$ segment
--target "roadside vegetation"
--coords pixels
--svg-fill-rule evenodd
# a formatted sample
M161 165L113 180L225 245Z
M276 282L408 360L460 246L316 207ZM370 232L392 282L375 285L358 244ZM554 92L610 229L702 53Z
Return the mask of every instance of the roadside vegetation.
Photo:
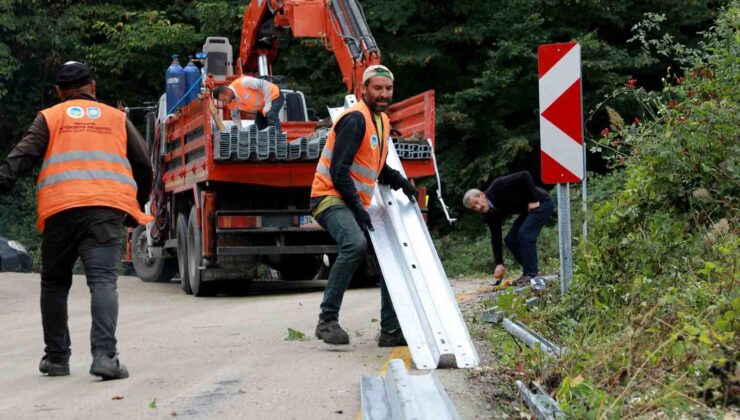
M636 41L659 54L670 55L684 66L666 70L662 90L650 91L639 87L638 81L628 81L602 104L610 123L590 145L609 161L613 172L592 182L588 241L576 244L575 278L568 294L561 298L559 290L550 290L543 295L544 304L528 311L522 297L503 296L484 304L497 305L568 351L561 359L548 358L539 351L518 347L498 325L487 330L493 351L501 365L496 368L513 379L539 380L547 386L571 418L694 417L720 417L729 410L737 415L740 402L740 318L740 224L740 134L740 92L736 86L740 80L740 5L736 3L724 10L696 49L684 48L668 38L650 40L640 31L660 25L660 16L652 16L636 28ZM619 114L607 101L626 96L639 105L639 114Z

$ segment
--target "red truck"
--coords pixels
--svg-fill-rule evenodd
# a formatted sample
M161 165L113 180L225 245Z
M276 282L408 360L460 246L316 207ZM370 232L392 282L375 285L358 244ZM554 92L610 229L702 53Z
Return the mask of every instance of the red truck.
M254 152L247 158L246 140L255 134L246 129L220 127L213 112L220 112L210 93L216 86L228 84L241 75L272 77L271 64L277 53L278 43L275 27L288 28L296 38L317 38L334 53L349 94L359 96L363 69L380 62L380 53L357 0L252 0L245 11L238 60L231 59L231 48L225 38L209 38L204 46L204 75L197 99L170 115L165 114L164 100L160 101L159 112L148 116L153 128L148 127L155 177L149 207L156 220L147 227L139 226L131 234L127 252L138 276L146 282L168 282L179 271L184 292L200 296L212 294L218 285L233 291L247 291L260 265L264 264L278 271L283 280L319 278L325 272L337 250L335 243L309 216L309 194L318 158L316 139L326 134L326 124L308 120L303 93L283 89L287 104L281 113L282 130L287 136L281 140L290 146L290 156L273 152L255 159ZM392 105L387 112L392 124L394 141L398 146L406 174L413 179L436 174L432 157L435 131L434 91L427 91ZM359 275L378 274L371 255L365 268ZM419 206L426 209L426 191L420 187ZM417 153L425 144L427 153ZM251 116L243 113L242 120L249 120Z

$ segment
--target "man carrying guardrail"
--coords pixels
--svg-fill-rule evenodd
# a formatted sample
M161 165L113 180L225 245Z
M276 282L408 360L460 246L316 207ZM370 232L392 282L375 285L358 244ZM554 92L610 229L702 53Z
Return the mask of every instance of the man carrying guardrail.
M344 294L354 274L364 257L368 246L365 231L372 231L373 227L367 209L370 205L377 182L388 185L393 189L402 189L413 203L418 192L404 176L386 164L390 135L390 122L384 111L392 104L394 76L386 66L374 65L367 68L363 75L362 99L339 116L329 134L318 164L312 186L310 207L314 217L339 245L340 252L331 270L323 298L316 332L316 336L329 344L349 344L349 334L338 324L339 312ZM384 281L381 280L381 331L378 346L385 347L407 345Z

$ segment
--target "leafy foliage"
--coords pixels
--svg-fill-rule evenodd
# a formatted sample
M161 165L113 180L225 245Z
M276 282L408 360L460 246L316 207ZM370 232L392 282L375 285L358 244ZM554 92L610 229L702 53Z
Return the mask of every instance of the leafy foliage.
M696 49L684 47L665 49L690 66L682 76L670 73L661 91L650 93L629 83L609 97L626 96L637 100L646 118L630 123L613 109L608 111L611 126L597 142L614 166L616 172L596 181L589 242L580 244L574 281L568 294L562 300L557 293L546 294L543 309L517 312L526 323L566 346L570 352L561 360L533 364L526 372L550 384L563 407L575 418L615 418L641 416L713 415L716 408L740 403L737 398L740 327L737 317L740 248L738 162L740 143L736 128L740 125L740 95L736 89L740 51L740 8L736 3L719 16L715 26ZM525 359L536 359L535 355L525 352Z

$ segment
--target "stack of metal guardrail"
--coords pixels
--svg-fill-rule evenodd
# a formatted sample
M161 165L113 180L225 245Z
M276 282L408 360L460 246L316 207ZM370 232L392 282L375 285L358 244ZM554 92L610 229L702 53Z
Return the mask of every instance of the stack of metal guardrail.
M302 148L302 144L305 138L301 137L288 142L288 153L287 160L295 160L300 159L301 155Z
M299 137L288 142L286 133L279 133L273 126L259 131L255 125L251 125L244 129L240 129L234 125L230 125L225 132L215 131L213 156L215 160L225 161L235 158L242 161L287 160L315 160L319 158L328 138L329 129L325 128L317 130L307 136ZM391 138L401 159L412 160L431 159L432 149L427 140L398 138Z
M223 161L232 159L256 161L273 160L314 160L318 159L326 143L329 129L319 129L307 136L297 138L288 142L286 133L278 133L273 126L259 131L255 125L251 125L244 129L239 129L233 125L223 132L215 131L213 156L215 160Z
M318 159L324 147L329 133L329 129L324 128L316 131L306 137L306 147L304 155L304 159Z
M239 136L237 148L237 158L241 160L248 160L254 154L256 154L256 142L253 148L252 144L251 139L257 138L258 134L257 126L251 125L245 130L239 130Z
M214 148L213 155L215 160L228 160L236 151L239 134L237 126L230 126L229 131L219 132L215 132L218 134L214 138Z
M417 160L430 159L431 157L432 149L427 140L421 139L407 139L394 137L390 138L393 142L400 159Z

